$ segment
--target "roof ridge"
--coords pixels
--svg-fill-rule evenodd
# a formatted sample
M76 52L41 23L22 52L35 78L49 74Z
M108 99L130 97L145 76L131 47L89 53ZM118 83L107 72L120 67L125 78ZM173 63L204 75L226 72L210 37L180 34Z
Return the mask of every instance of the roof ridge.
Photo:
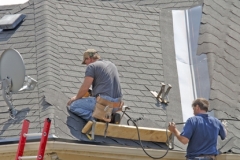
M116 3L105 1L104 2L97 0L58 0L56 1L64 2L81 4L90 5L100 6L115 8L122 9L126 9L136 11L155 13L159 13L160 12L160 8L151 7L143 6L139 6L128 4L120 3Z
M37 63L38 83L40 94L44 88L51 88L57 90L59 90L60 82L60 77L59 79L60 72L59 61L55 59L59 59L58 48L58 43L57 39L58 31L56 13L57 12L55 0L37 0L33 1L34 5L35 24L36 42ZM55 77L56 78L51 78L51 77ZM54 69L55 71L52 70Z

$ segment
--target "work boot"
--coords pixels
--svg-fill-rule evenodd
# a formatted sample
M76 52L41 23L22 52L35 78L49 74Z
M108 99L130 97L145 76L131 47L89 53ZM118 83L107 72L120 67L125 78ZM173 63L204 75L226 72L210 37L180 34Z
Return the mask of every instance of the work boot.
M119 113L113 113L112 115L112 119L110 123L119 124L120 124L121 118L121 114Z

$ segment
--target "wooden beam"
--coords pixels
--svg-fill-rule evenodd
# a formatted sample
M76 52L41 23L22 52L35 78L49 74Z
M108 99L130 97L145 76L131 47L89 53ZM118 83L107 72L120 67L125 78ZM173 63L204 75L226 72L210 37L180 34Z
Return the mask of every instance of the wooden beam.
M109 123L108 129L107 132L107 136L112 137L128 139L134 140L138 140L138 136L136 127L135 126L121 125L117 124L113 124ZM138 127L141 140L145 141L158 142L167 142L167 138L166 134L168 135L168 138L171 134L171 133L168 129L166 133L166 129L149 128L145 127ZM99 135L103 136L105 130L106 124L102 122L96 122L95 129L95 135ZM84 127L82 130L82 133L87 133L91 134L92 125L93 123L92 121L88 121L88 122Z

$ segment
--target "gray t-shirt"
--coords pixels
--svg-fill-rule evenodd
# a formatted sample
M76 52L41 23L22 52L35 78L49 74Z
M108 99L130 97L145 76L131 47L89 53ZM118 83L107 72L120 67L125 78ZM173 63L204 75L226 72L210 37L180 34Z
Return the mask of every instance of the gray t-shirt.
M119 76L117 68L112 62L100 59L95 62L88 65L86 69L85 76L86 77L88 76L93 78L94 79L92 85L92 96L96 97L96 96L100 95L104 95L109 96L113 98L121 98L122 96L121 88L120 83Z

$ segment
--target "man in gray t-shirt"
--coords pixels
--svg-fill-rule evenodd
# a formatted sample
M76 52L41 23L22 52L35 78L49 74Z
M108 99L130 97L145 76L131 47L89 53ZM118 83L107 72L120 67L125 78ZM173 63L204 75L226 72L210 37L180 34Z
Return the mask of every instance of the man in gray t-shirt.
M121 89L118 72L116 67L112 62L103 60L100 59L95 62L88 65L85 73L85 77L91 77L93 78L92 87L92 96L97 97L95 96L101 95L105 95L113 98L117 98L122 97Z
M96 96L100 96L105 99L110 101L115 102L121 101L122 97L122 95L120 83L119 76L117 68L113 63L109 61L101 60L99 55L96 50L92 49L89 49L85 51L82 64L86 64L87 66L84 81L79 90L76 96L72 97L69 101L68 103L70 111L71 111L86 120L90 120L92 117L92 113L96 104ZM88 91L91 86L92 84L92 97L83 98L84 96Z

